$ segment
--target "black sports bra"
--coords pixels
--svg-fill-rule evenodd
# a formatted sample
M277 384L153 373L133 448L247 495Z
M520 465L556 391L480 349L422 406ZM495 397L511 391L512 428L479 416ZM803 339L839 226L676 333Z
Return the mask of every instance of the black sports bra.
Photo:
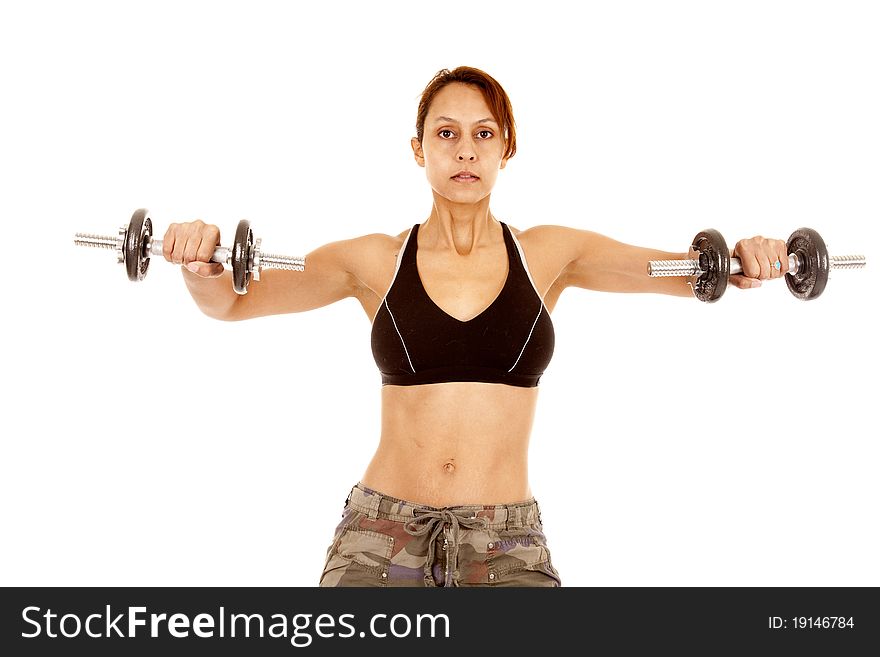
M535 387L554 354L555 334L550 316L531 278L521 246L504 222L501 222L508 257L508 275L502 290L489 307L472 319L463 322L449 315L433 302L423 287L416 265L418 224L414 225L401 248L391 285L374 318L371 331L372 354L382 376L382 385L415 385L446 382L484 382L526 387Z

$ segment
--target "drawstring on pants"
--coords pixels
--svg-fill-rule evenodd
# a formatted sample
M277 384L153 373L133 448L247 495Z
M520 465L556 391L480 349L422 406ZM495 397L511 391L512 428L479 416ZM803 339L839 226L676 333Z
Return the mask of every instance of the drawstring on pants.
M453 511L447 508L434 510L417 508L412 510L414 518L405 523L404 528L407 533L413 536L423 536L430 533L428 545L428 552L424 568L425 578L433 577L431 571L434 561L436 540L447 524L451 527L451 546L448 553L447 559L451 561L453 570L451 577L445 576L444 586L457 586L459 581L458 556L460 529L487 529L489 525L489 519L483 516L477 517L475 512ZM462 515L465 513L473 513L473 515Z

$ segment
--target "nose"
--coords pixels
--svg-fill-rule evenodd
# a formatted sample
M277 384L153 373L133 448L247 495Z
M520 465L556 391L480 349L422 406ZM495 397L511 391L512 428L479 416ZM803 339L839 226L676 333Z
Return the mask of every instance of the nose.
M472 143L466 139L461 139L458 157L459 161L465 161L463 160L474 161L475 159L475 149Z

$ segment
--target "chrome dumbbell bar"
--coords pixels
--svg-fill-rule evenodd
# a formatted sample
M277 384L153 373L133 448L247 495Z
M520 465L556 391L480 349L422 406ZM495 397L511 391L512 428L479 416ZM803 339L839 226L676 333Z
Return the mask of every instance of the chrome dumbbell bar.
M705 273L697 259L689 259L685 260L664 260L648 261L648 275L655 277L684 277L699 276ZM848 255L844 256L829 256L829 269L855 269L864 267L866 263L866 256L856 255ZM797 274L801 265L800 260L795 253L788 256L789 266L789 274ZM743 273L740 258L730 257L730 275Z
M726 288L729 276L742 273L741 259L732 257L724 239L717 230L710 229L697 233L690 248L691 258L683 260L664 260L648 261L647 274L653 277L687 277L696 297L702 301L713 302L721 297ZM815 299L824 292L830 269L862 269L867 263L864 255L829 256L825 242L815 230L808 228L800 228L792 233L786 244L787 248L789 269L785 277L789 289L795 297L805 300Z
M116 237L82 233L77 233L74 238L75 245L116 250L118 262L125 265L130 281L144 280L151 256L161 256L163 252L163 241L152 237L152 222L146 209L138 209L133 215L128 225L121 227ZM234 290L240 294L245 294L251 278L259 281L262 269L274 269L294 271L305 271L305 258L266 253L261 252L261 239L255 240L247 220L240 220L232 247L217 246L210 260L232 268Z

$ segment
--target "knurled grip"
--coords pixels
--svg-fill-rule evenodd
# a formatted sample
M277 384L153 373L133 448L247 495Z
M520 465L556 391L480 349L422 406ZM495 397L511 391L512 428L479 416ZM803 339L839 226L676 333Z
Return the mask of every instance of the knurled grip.
M685 259L683 260L659 260L649 261L647 265L647 272L650 277L683 277L698 276L706 272L700 266L699 261L695 259ZM866 257L862 255L847 255L843 256L829 256L829 264L831 269L858 269L866 266ZM796 274L801 266L796 254L789 254L789 273ZM742 273L741 259L737 258L730 258L730 275Z
M260 268L265 269L275 269L293 271L304 271L305 257L288 256L276 254L264 254L260 253ZM120 248L120 238L113 236L107 236L85 233L76 233L74 241L77 246L112 249ZM218 246L211 257L211 262L215 262L228 265L231 251L228 247ZM147 255L162 255L163 249L163 241L158 239L149 239Z
M125 265L129 280L138 281L144 278L152 256L163 256L163 240L153 238L152 222L146 209L141 207L133 214L128 226L122 226L115 237L85 233L76 233L74 237L75 245L116 250L118 262ZM209 260L230 267L233 274L233 289L239 294L246 294L250 280L260 280L260 272L265 269L273 269L291 271L305 271L305 257L263 253L261 247L261 240L254 238L248 221L243 219L238 224L233 247L216 246Z

